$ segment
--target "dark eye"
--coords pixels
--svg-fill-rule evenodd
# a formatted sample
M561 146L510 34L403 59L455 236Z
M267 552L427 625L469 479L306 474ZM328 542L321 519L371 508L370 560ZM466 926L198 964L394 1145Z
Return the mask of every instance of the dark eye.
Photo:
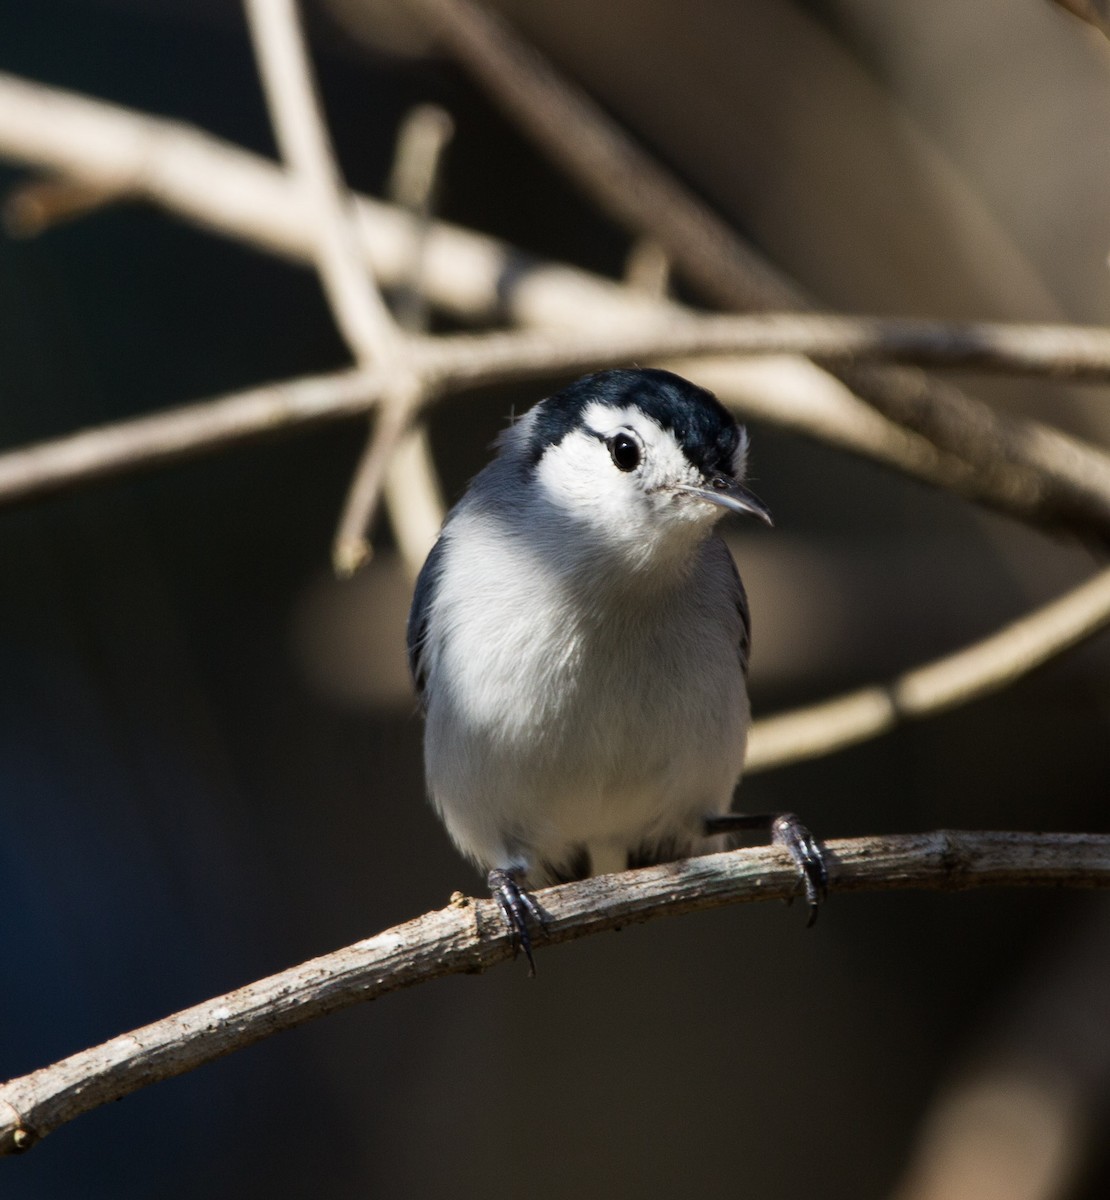
M625 433L618 433L608 440L608 446L612 460L619 470L629 472L637 468L641 460L640 449L636 441L629 435Z

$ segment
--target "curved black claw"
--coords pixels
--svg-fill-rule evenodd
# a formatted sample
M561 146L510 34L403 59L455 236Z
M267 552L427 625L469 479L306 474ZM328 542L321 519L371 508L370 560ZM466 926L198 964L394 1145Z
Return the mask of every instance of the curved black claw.
M772 844L781 846L787 850L797 866L802 883L809 912L807 927L811 927L817 919L820 904L828 897L828 870L824 853L818 841L793 813L784 813L776 815L771 827Z
M809 911L808 927L814 925L820 904L827 898L828 876L826 859L819 842L793 813L753 814L729 813L705 817L704 830L707 836L754 830L769 830L772 844L785 848L791 856L798 870Z
M487 880L493 898L497 901L506 925L515 956L522 949L529 963L529 976L534 978L536 973L529 927L529 918L542 930L546 928L544 915L531 895L521 888L511 872L495 868L488 873Z

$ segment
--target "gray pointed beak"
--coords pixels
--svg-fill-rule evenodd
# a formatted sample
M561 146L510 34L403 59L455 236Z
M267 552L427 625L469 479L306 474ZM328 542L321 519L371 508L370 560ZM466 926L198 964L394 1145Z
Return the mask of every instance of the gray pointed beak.
M720 475L710 480L710 486L705 488L686 487L682 489L686 494L692 495L733 512L758 518L769 526L773 526L773 521L767 506L746 487L728 476Z

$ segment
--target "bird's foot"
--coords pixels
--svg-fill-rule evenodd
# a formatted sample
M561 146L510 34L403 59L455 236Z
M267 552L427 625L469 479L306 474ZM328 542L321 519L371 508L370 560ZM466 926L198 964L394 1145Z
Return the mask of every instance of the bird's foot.
M772 844L781 846L787 850L798 869L809 914L806 927L812 926L817 918L820 904L827 900L828 886L828 870L824 852L819 842L794 813L782 813L774 818L771 828Z
M528 891L521 888L512 871L495 868L488 873L487 882L493 897L497 902L508 930L515 957L522 949L529 963L529 976L534 978L536 973L528 922L533 921L541 930L546 929L544 914Z
M748 814L729 813L705 818L706 836L748 830L768 830L773 844L785 848L797 867L809 914L807 927L812 926L817 918L820 904L827 898L828 884L828 872L826 858L819 842L793 813L765 814Z

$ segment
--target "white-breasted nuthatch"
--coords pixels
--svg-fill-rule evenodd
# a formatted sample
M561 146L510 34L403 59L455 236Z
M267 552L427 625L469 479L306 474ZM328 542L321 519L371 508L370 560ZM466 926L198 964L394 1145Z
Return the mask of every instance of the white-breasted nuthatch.
M457 849L484 871L514 940L532 960L528 919L543 920L526 889L671 860L720 847L711 837L738 828L766 827L797 863L812 916L827 884L822 851L790 813L752 817L728 812L744 760L750 713L746 682L750 640L749 610L740 577L715 524L727 510L771 520L766 507L744 486L747 434L711 393L665 370L633 369L591 374L536 405L500 437L498 453L451 511L418 579L408 627L409 664L426 712L425 765L430 797Z

